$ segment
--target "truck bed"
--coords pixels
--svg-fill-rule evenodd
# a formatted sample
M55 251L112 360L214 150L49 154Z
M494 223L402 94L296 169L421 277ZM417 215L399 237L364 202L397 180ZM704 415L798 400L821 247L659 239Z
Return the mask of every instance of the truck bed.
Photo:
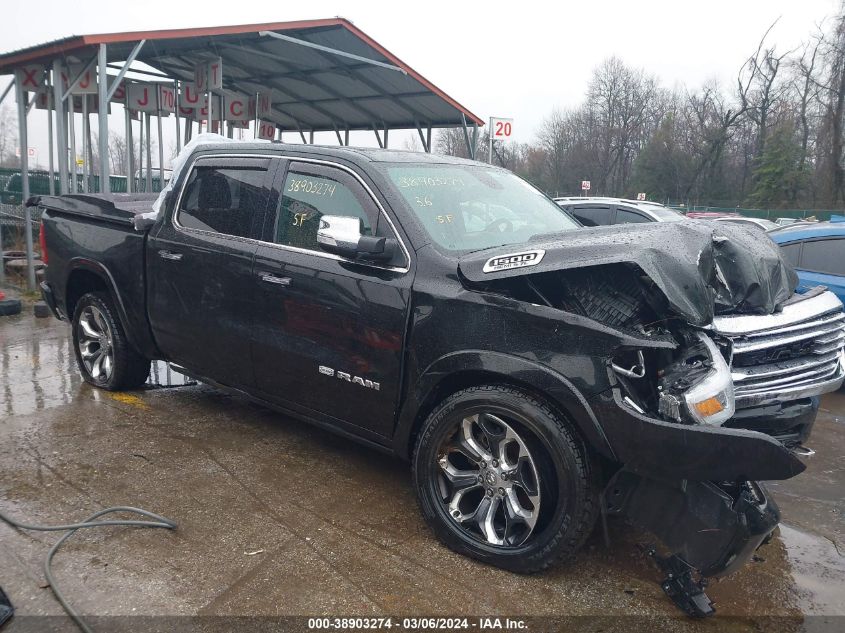
M55 293L57 308L62 318L72 317L72 306L80 292L77 288L84 286L87 276L93 274L104 281L114 298L128 337L138 351L150 357L156 355L147 320L146 299L146 232L135 230L132 220L136 215L150 211L158 194L74 194L63 196L40 196L29 199L28 204L40 208L48 261L44 277Z
M37 206L55 211L63 214L87 217L107 222L130 226L133 218L137 215L151 211L153 203L158 197L158 193L135 193L131 194L72 194L61 196L37 196L29 199L28 206Z

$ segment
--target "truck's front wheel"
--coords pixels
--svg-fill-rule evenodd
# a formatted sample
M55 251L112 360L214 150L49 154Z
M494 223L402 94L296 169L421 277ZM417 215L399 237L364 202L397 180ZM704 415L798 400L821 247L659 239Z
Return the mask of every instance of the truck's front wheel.
M592 461L582 440L559 414L545 403L519 390L507 386L487 385L462 390L449 397L435 409L423 425L414 453L413 473L422 513L437 536L452 550L516 572L535 572L573 554L590 534L598 512L597 478Z
M137 388L144 384L150 372L150 361L137 353L129 344L122 326L117 317L111 298L106 293L94 292L83 295L76 304L72 321L72 335L77 363L84 380L97 387L108 390L115 391Z

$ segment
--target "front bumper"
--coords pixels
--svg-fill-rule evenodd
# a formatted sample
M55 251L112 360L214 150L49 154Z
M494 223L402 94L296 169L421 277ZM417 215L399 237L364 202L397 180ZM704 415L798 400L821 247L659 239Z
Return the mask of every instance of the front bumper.
M818 411L820 398L816 396L783 403L776 403L748 408L738 409L733 417L725 423L724 427L757 431L770 436L788 448L800 446L807 441L811 433Z
M794 477L805 470L805 465L782 443L770 435L759 431L723 426L693 425L668 422L639 413L621 401L619 389L614 388L593 398L591 403L617 461L630 470L650 477L675 480L713 481L782 480Z

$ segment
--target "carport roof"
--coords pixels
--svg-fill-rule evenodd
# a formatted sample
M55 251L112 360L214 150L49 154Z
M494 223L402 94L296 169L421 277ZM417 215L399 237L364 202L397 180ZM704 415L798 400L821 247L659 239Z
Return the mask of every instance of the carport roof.
M58 55L69 61L89 61L100 44L107 44L109 64L123 62L139 41L146 40L136 59L164 73L168 78L193 81L193 65L221 57L223 67L223 92L241 94L270 93L273 101L273 121L285 129L318 131L460 126L465 121L483 126L483 121L344 18L258 24L73 36L0 55L0 74L12 73L19 66L42 63L47 67ZM271 32L313 44L318 48L261 34ZM333 53L324 49L333 49L376 62L380 65Z

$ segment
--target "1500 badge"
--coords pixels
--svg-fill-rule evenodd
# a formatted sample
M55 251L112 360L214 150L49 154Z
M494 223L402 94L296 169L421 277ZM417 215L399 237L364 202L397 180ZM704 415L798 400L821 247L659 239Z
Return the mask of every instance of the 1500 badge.
M540 263L546 251L541 249L527 251L497 256L489 259L483 266L483 272L487 273L523 267L534 266Z
M378 391L380 390L380 383L341 371L336 371L329 367L320 365L318 368L319 373L328 376L335 376L339 379L368 388Z

